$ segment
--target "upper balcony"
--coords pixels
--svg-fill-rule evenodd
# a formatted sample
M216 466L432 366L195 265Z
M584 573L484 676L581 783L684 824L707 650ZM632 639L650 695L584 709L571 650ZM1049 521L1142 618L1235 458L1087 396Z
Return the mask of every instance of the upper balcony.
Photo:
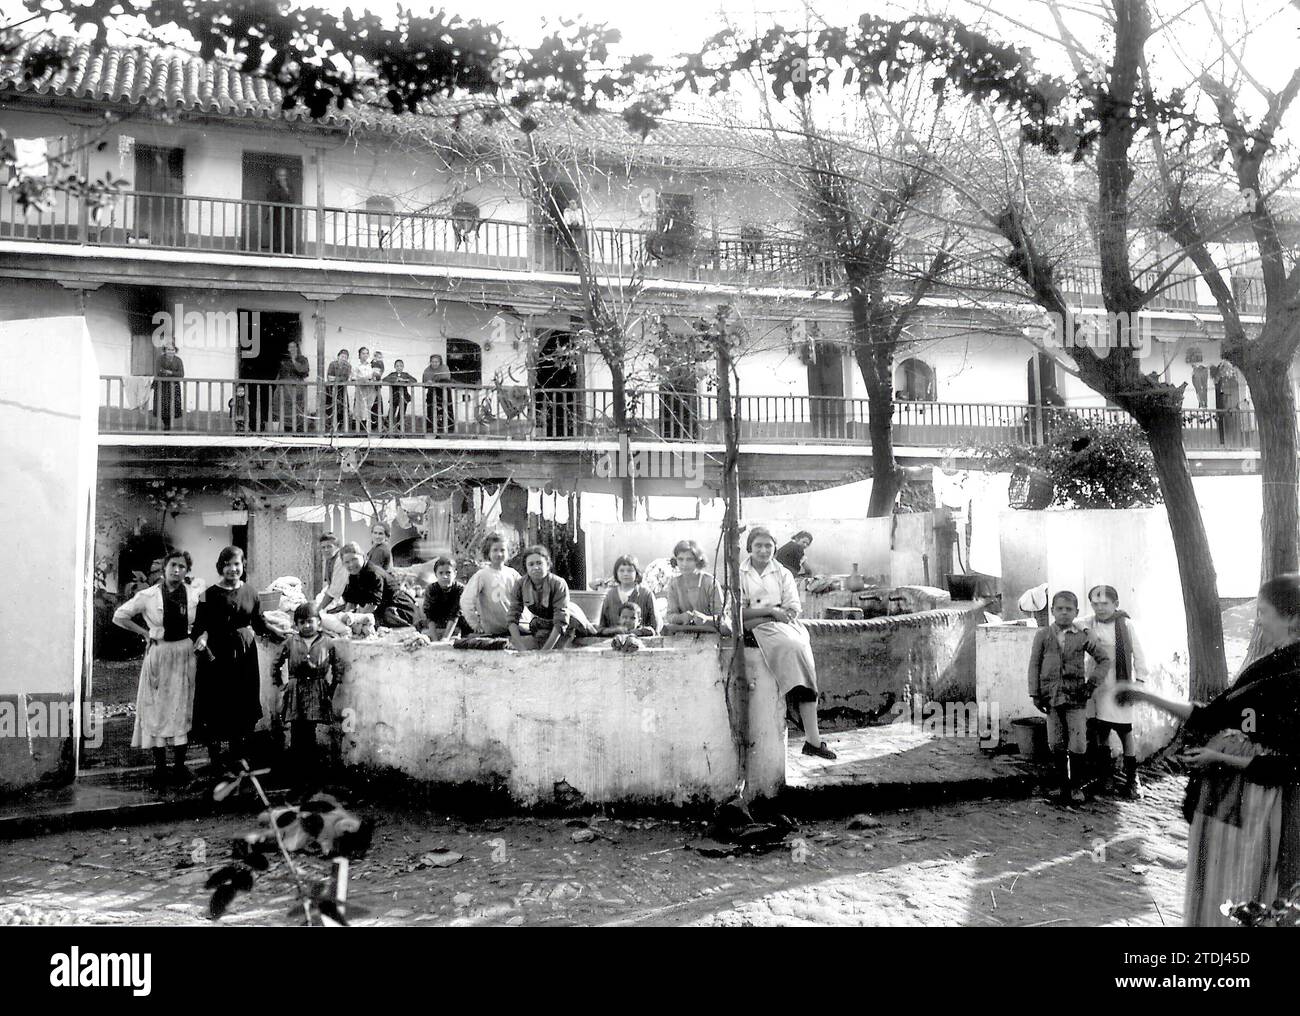
M22 211L12 193L0 188L0 240L45 241L110 249L140 247L203 253L240 254L365 264L384 263L480 268L523 273L575 274L578 265L551 228L522 222L417 212L398 212L129 191L112 207L92 212L74 194L58 194L51 209ZM833 262L796 240L766 237L751 231L734 234L698 229L686 239L624 228L600 227L573 230L598 273L626 278L642 272L645 278L742 286L783 286L822 291L836 287L840 272ZM1173 272L1146 306L1152 311L1215 312L1192 270ZM1015 284L998 265L958 264L937 293L1015 294ZM1060 273L1066 297L1084 308L1101 306L1100 272L1096 267L1074 266ZM1233 287L1245 313L1263 312L1262 284L1254 275L1235 273ZM895 288L908 287L927 264L925 255L901 255L895 264ZM1154 274L1137 282L1154 286Z

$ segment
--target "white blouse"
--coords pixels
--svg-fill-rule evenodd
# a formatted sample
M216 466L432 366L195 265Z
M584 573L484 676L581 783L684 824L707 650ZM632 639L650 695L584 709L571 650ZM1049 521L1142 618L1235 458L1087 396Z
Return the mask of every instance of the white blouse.
M790 571L773 558L765 570L759 572L750 557L742 564L740 577L743 607L758 608L778 606L793 612L797 616L801 609L796 581Z
M138 615L143 616L146 626L152 631L163 627L164 615L162 584L158 583L138 592L130 599L115 609L113 621L130 620ZM194 585L186 583L188 625L193 626L202 590Z
M1133 708L1132 704L1122 705L1115 702L1112 690L1116 680L1115 673L1116 669L1112 661L1089 704L1089 713L1106 722L1119 723L1133 723ZM1130 664L1130 680L1144 681L1148 675L1148 667L1137 628L1131 617L1128 621ZM1082 621L1097 644L1105 649L1113 662L1115 656L1115 621L1101 622L1090 614ZM1096 680L1097 664L1088 653L1085 657L1086 677Z

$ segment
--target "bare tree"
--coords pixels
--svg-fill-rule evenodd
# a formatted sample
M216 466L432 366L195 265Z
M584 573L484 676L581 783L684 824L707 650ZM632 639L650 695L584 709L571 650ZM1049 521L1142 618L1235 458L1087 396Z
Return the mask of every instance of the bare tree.
M734 71L766 58L777 97L787 88L804 95L832 77L858 79L861 96L887 97L888 86L927 66L936 95L954 93L987 106L1009 109L1020 125L1019 148L1007 150L1005 185L999 193L977 194L964 184L964 167L946 165L946 182L979 208L1007 246L1007 263L1032 300L1065 330L1066 347L1081 380L1136 420L1150 445L1173 536L1186 616L1194 696L1210 696L1227 685L1215 570L1183 446L1182 388L1143 373L1134 343L1124 343L1100 356L1087 342L1074 341L1078 328L1056 260L1042 245L1025 173L1033 164L1020 156L1026 146L1054 155L1063 152L1084 163L1096 182L1096 207L1092 218L1103 306L1114 321L1131 322L1167 281L1177 262L1166 264L1148 281L1135 266L1132 195L1138 136L1146 117L1141 70L1152 23L1146 0L1112 0L1108 52L1104 65L1078 66L1073 84L1038 71L1026 51L1006 45L949 15L921 15L896 21L865 14L854 29L828 27L815 34L794 35L775 28L722 67L709 68L701 56L688 61L682 76L689 82L711 73L726 88ZM1171 99L1151 102L1164 118L1175 104ZM1076 57L1070 38L1056 38Z
M1295 168L1277 137L1300 89L1300 66L1279 90L1268 89L1248 68L1248 32L1229 42L1229 31L1208 4L1201 5L1223 49L1216 63L1231 74L1202 69L1196 79L1218 118L1205 131L1189 129L1176 139L1150 132L1163 192L1164 208L1158 224L1197 266L1218 308L1223 325L1222 356L1246 377L1259 429L1262 482L1262 579L1300 569L1300 475L1296 469L1300 446L1291 368L1300 349L1300 268L1281 219ZM1243 260L1250 261L1263 297L1263 327L1245 324L1243 297L1250 289L1236 285ZM1222 253L1226 242L1245 230L1252 255L1236 261ZM1146 102L1154 102L1155 86L1144 61ZM1262 109L1253 117L1246 111L1250 94L1262 101Z

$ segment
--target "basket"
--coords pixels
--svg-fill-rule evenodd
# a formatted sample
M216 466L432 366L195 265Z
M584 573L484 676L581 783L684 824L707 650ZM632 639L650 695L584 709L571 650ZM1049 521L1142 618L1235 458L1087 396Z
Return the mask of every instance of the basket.
M1049 506L1054 498L1054 483L1047 472L1020 464L1013 468L1008 492L1010 508L1021 510L1040 510Z

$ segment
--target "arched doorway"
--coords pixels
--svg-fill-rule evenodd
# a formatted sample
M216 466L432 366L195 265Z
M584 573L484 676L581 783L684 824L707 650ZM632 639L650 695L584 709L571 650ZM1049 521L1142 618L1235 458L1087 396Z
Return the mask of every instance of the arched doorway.
M898 365L895 372L895 380L896 398L901 401L937 401L937 390L934 369L929 365L918 358L907 358Z

